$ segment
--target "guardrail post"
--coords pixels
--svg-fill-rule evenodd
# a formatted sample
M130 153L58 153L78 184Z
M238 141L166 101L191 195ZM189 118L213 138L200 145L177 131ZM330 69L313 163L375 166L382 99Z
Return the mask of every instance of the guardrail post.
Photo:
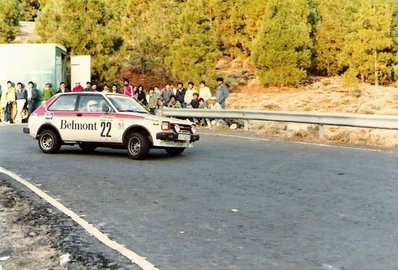
M319 139L323 139L324 137L324 125L320 124L319 126L318 124L319 134Z
M248 120L244 120L244 131L248 131L249 129L249 121Z

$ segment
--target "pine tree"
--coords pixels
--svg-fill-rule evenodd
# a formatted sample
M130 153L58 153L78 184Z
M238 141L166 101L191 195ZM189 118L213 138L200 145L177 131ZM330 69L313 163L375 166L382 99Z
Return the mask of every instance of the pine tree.
M270 0L267 6L266 13L263 19L261 29L253 46L252 59L256 68L257 74L262 84L271 86L296 85L306 77L306 70L310 65L311 52L310 54L311 41L310 37L311 27L308 22L309 13L308 2L305 0Z
M362 81L368 80L373 81L377 86L381 80L385 80L391 76L391 62L393 56L391 52L393 42L391 38L391 23L392 19L391 6L385 0L362 0L357 16L353 24L352 32L346 36L344 49L341 55L342 60L349 68L350 73L360 75Z
M321 0L319 4L319 21L316 36L316 50L317 68L322 71L325 71L328 76L336 75L344 68L339 61L339 57L345 45L345 38L352 30L352 25L359 8L359 1L357 0L350 1L342 0L336 0L332 1L326 0Z
M40 1L38 0L19 0L21 1L20 8L21 12L21 16L20 20L23 21L34 21L34 20L37 16L38 13L40 9Z
M0 42L5 43L3 42L10 43L15 39L19 32L19 0L1 0L0 3Z
M70 55L92 55L92 75L94 80L109 81L114 81L120 68L119 61L121 61L120 55L123 45L123 40L116 30L121 20L120 15L115 8L111 9L108 6L110 0L72 0L68 1L48 0L37 20L37 31L40 36L42 42L54 42L62 44L66 47Z
M215 66L220 53L218 49L215 33L210 26L209 18L204 11L204 5L202 0L187 0L182 7L181 12L177 19L177 36L173 41L171 47L171 52L169 57L167 57L166 62L170 68L172 75L176 78L183 81L199 81L203 79L209 81L214 80Z

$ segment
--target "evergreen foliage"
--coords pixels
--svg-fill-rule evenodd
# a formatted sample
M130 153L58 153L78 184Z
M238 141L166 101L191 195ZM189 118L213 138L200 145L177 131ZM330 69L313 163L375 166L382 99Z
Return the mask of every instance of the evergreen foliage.
M388 79L391 75L391 63L393 56L391 52L393 42L391 36L391 27L392 15L390 5L384 0L362 0L356 17L352 25L352 32L345 36L344 43L344 47L341 56L342 62L348 67L353 76L359 75L362 81L369 80L378 85L380 81Z
M43 42L53 42L63 44L71 55L92 55L92 60L93 78L103 81L113 81L120 69L119 60L119 54L122 50L123 46L123 38L116 30L120 19L120 15L117 8L110 9L112 0L72 0L66 1L48 0L42 11L37 21L37 31Z
M1 0L0 3L0 43L9 43L13 41L19 32L19 0Z
M175 80L201 80L214 81L216 63L222 57L250 59L262 85L297 85L309 74L343 75L347 85L354 85L358 79L376 84L390 82L398 79L398 0L392 0L204 0L27 0L0 0L0 42L12 42L19 31L18 20L35 20L41 42L55 42L65 45L71 55L91 54L93 62L93 79L105 81L115 81L121 70L133 70L140 73Z
M260 81L265 85L297 85L300 81L306 77L306 70L310 65L310 59L311 55L310 51L311 43L310 35L311 27L307 21L309 16L308 2L305 0L272 0L269 1L260 31L254 45L252 58Z
M20 0L20 11L21 9L20 20L23 21L34 21L34 20L37 16L40 9L40 1L38 0Z
M172 43L170 55L166 59L166 63L170 68L172 74L177 80L187 81L214 80L216 61L220 54L218 47L215 33L211 27L209 18L204 12L204 5L202 0L187 0L182 7L181 12L177 19L176 32L177 34Z

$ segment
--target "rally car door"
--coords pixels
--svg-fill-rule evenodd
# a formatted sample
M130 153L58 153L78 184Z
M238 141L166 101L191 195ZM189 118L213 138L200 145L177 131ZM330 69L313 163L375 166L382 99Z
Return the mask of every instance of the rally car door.
M76 117L76 121L82 125L74 125L77 127L74 140L84 142L110 142L108 143L116 142L115 132L117 131L118 121L116 113L112 110L110 105L102 95L79 95Z

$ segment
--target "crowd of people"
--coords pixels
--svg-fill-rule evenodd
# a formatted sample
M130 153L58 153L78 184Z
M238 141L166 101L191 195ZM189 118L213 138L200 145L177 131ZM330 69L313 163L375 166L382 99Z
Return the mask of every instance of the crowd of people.
M95 84L87 81L85 89L80 82L76 82L74 87L70 90L67 87L65 82L61 82L57 90L54 90L50 82L45 84L42 91L38 91L34 82L29 81L26 88L20 81L16 85L9 80L5 89L0 88L0 122L4 124L15 123L20 123L30 115L34 110L38 106L49 99L54 95L58 93L70 92L99 91L113 93L118 93L133 97L149 109L150 113L161 115L164 107L177 108L210 109L225 109L225 102L229 94L229 90L222 77L216 79L218 87L215 91L215 97L207 85L205 81L201 81L196 89L194 82L188 82L186 89L181 81L176 84L168 83L161 89L155 86L145 90L143 85L133 86L128 79L124 79L122 88L118 89L117 85L112 85L111 88L106 84L99 90ZM206 125L211 125L209 119L191 119L199 124Z

